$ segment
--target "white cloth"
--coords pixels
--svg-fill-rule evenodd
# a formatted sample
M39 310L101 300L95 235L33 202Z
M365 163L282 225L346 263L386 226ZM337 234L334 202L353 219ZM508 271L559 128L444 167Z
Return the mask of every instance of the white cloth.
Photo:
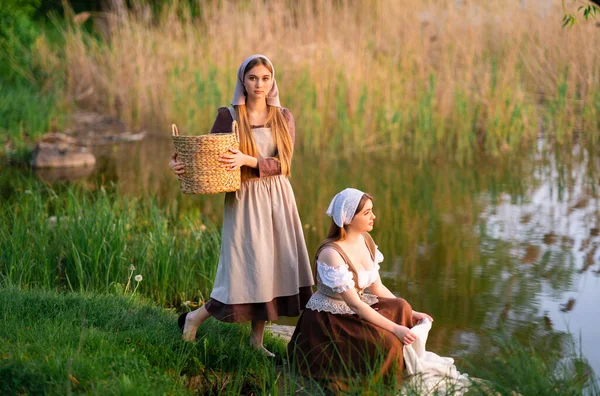
M426 351L425 347L429 331L432 327L432 323L429 319L425 318L412 328L410 331L418 337L416 341L409 345L404 345L403 350L404 360L407 374L411 376L405 384L405 389L416 392L421 395L445 394L462 395L467 392L470 382L467 374L462 374L458 372L452 358L445 357L441 357L435 353Z
M326 212L327 215L333 219L336 225L340 228L348 224L352 221L361 199L365 193L359 190L352 188L347 188L334 196Z

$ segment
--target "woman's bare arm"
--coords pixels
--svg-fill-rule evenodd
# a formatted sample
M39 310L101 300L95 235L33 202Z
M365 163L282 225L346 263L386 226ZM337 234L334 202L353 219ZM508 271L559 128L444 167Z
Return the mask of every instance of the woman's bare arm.
M416 336L405 326L402 326L386 318L360 299L354 287L340 294L346 304L361 318L371 323L395 334L405 345L409 345L416 340ZM319 255L318 260L334 268L346 265L340 255L333 249L328 248L323 250Z
M398 298L382 283L380 278L378 278L373 284L368 287L368 290L373 294L379 297L390 298Z

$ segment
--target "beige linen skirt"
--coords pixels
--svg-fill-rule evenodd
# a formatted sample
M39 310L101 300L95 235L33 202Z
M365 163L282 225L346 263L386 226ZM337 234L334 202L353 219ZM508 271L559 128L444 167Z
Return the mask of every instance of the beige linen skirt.
M313 278L302 228L291 184L286 176L280 175L253 179L243 182L239 191L226 194L222 235L222 245L218 267L211 298L205 306L209 313L218 320L229 322L241 322L251 320L274 320L281 316L298 316L312 294Z

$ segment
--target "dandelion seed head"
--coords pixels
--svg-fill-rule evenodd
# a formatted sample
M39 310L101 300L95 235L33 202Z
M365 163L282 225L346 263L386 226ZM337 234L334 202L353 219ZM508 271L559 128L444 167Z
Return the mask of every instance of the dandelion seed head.
M135 271L135 269L136 269L134 265L130 265L130 271Z
M143 280L143 276L141 274L137 274L139 275L136 275L134 279L138 282L141 282Z

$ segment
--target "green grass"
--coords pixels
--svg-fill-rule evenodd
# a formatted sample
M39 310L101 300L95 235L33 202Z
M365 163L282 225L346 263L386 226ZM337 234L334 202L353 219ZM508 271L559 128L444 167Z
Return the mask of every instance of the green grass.
M45 20L34 21L30 15L36 8L32 1L3 6L6 10L0 11L0 151L0 157L6 157L9 161L19 163L25 162L29 159L33 142L42 135L48 132L62 128L65 124L68 112L67 99L64 94L64 76L63 72L49 73L43 69L48 63L57 60L41 50L39 43L45 39L51 40L54 45L60 46L60 40L55 26Z
M494 353L479 357L470 361L469 370L476 377L485 379L484 389L488 389L503 395L507 395L514 391L524 395L600 395L600 384L592 369L582 357L581 351L577 352L574 343L566 347L555 344L548 347L553 350L552 359L548 359L548 351L520 344L507 334L498 332L492 336L496 343L494 347ZM563 366L566 370L562 374L558 374ZM543 351L547 356L542 356Z
M122 292L131 274L130 267L135 266L134 275L142 275L137 292L163 305L179 306L183 301L208 298L217 266L220 243L219 230L199 217L188 215L179 217L177 210L162 210L154 199L141 200L124 197L107 187L98 187L97 191L88 191L80 186L51 186L37 182L14 183L15 192L0 203L0 285L42 289L51 289L84 292Z
M109 296L77 294L62 295L52 292L23 292L16 289L5 289L0 294L0 310L3 320L0 367L0 392L4 394L66 394L72 391L79 393L111 393L132 394L139 390L143 394L160 394L176 391L183 391L183 385L177 375L182 369L190 350L177 341L177 330L174 326L173 316L164 311L132 299ZM174 368L180 368L177 373L169 372Z
M167 394L288 395L295 394L326 395L326 388L295 375L292 367L286 363L286 343L266 333L265 345L280 356L275 361L263 357L248 346L249 326L223 323L210 319L201 326L195 343L181 342L175 314L137 297L108 295L100 293L60 293L53 291L37 291L9 288L0 290L0 393L9 395L26 394ZM535 352L504 336L498 338L499 352L487 357L482 364L470 368L468 372L486 380L471 388L469 394L480 394L492 390L504 395L515 391L523 395L577 395L582 393L583 379L594 381L585 370L578 370L575 376L559 380L553 377L553 365L539 358ZM397 390L380 382L371 383L355 376L350 395L371 394L394 394ZM413 389L404 389L405 395L419 394ZM598 387L592 385L590 394L598 394Z
M142 394L146 395L199 393L204 394L216 394L223 390L228 394L250 393L263 394L280 383L277 365L248 347L249 326L223 324L211 319L201 326L196 344L181 342L175 314L136 298L101 294L79 293L62 294L49 291L27 291L10 288L0 291L0 393L9 395L24 394ZM268 348L280 354L284 352L285 344L268 335L265 340Z
M55 92L44 92L34 84L24 81L12 86L0 84L0 136L0 144L3 148L0 154L6 157L11 163L26 163L31 157L33 142L46 133L56 129L63 125L66 117L65 109L60 106L61 97Z

